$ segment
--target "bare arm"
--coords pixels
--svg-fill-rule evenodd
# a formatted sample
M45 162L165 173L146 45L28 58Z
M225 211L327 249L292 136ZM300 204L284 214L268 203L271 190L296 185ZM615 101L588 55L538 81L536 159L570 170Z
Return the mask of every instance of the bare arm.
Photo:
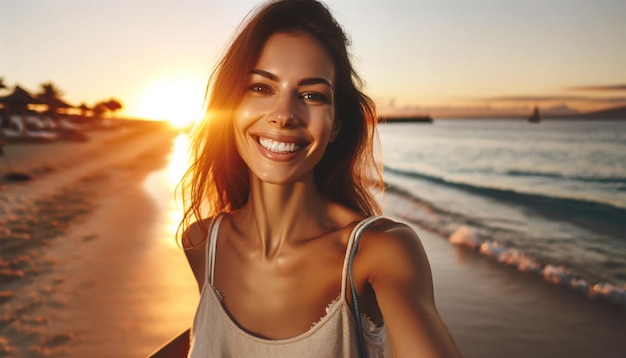
M388 331L393 357L460 357L461 355L435 307L431 271L426 255L417 234L409 227L403 224L385 224L385 230L368 234L370 238L363 244L369 246L365 259L368 269L368 281L372 285Z
M173 339L165 345L149 356L149 358L183 358L187 356L189 350L189 346L190 330L188 329Z
M208 244L198 223L193 223L184 235L183 244L186 257L191 268L198 285L199 290L201 293L205 281L206 245Z

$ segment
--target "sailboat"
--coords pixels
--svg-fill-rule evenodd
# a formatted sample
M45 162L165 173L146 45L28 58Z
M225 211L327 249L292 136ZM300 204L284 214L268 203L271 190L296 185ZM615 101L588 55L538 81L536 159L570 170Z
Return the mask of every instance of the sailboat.
M529 117L528 118L528 122L531 123L538 123L541 121L541 117L539 111L539 109L536 105L531 116Z

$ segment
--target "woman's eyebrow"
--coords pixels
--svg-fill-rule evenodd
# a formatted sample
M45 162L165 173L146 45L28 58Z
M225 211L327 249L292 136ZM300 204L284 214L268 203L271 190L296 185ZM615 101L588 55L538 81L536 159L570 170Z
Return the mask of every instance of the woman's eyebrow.
M271 80L274 81L278 81L278 77L270 72L259 69L252 69L250 72L250 74L256 74Z
M327 79L315 77L310 78L305 78L299 81L298 80L298 85L305 85L324 84L333 89L333 85ZM250 71L250 74L254 74L259 75L273 81L277 81L280 79L276 75L264 70L258 69L254 69Z
M331 83L327 80L323 78L307 78L300 80L297 85L307 85L320 84L324 84L333 89L333 87Z

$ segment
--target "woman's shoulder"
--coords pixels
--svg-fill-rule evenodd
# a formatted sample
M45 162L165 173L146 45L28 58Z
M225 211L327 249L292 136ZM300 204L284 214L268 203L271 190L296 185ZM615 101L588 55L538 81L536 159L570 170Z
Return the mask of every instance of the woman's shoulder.
M395 245L404 245L420 239L415 231L415 230L405 223L396 221L388 217L381 216L376 218L366 229L363 233L363 241L367 241L376 246Z
M216 217L210 217L194 222L188 227L183 234L182 241L183 246L186 257L198 284L199 289L202 290L205 280L205 271L208 234Z
M184 249L187 250L192 250L197 249L204 246L208 238L209 231L211 228L212 224L219 215L216 216L208 217L198 221L196 221L189 225L183 233L181 241Z
M390 219L391 218L383 217L369 225L361 235L358 251L362 261L371 269L379 271L384 267L393 270L408 266L427 264L426 256L419 237L415 230L407 224Z

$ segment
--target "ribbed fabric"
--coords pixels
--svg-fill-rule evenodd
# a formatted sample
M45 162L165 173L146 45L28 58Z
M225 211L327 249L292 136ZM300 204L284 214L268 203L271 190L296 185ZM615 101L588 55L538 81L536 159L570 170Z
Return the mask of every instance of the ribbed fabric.
M346 300L346 285L351 248L355 243L357 228L363 229L379 218L375 217L366 219L359 223L351 233L343 265L341 293L337 301L330 303L326 315L308 331L293 338L276 340L263 339L250 334L238 327L223 308L220 298L213 285L216 245L219 228L223 215L219 215L212 223L207 244L206 281L203 287L191 332L191 346L188 358L222 357L289 358L317 358L358 357L357 330L355 320ZM361 315L368 357L390 357L388 339L384 326L376 327L365 315Z

